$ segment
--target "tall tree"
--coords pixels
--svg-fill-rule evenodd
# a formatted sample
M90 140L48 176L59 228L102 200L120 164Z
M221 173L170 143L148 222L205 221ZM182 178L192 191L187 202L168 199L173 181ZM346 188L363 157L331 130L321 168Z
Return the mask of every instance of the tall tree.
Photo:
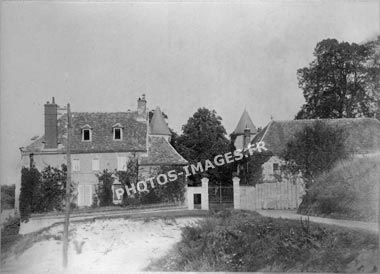
M365 116L370 117L374 116L375 111L376 99L375 93L379 93L379 86L369 84L369 81L376 81L376 77L369 77L376 74L376 68L369 70L368 65L369 60L374 57L372 48L370 44L359 45L354 43L350 44L346 42L339 43L336 39L327 39L318 43L314 52L315 60L310 63L309 67L300 68L297 72L299 86L303 91L306 102L297 115L295 119L320 118L348 118Z
M182 128L183 134L176 139L176 147L179 153L191 163L194 164L198 162L204 163L206 159L212 160L216 155L223 154L230 151L230 145L226 135L226 131L222 124L222 118L218 116L215 110L210 110L206 108L199 108ZM211 182L219 182L226 183L230 178L230 171L228 165L207 170ZM193 176L195 181L199 180L199 176Z
M345 134L343 129L339 127L333 127L321 121L316 121L314 122L295 134L294 139L287 143L287 147L282 156L282 158L286 160L288 169L293 173L297 173L301 171L307 181L307 188L310 184L316 177L332 168L336 162L347 157L348 153L345 148L344 142L345 138Z

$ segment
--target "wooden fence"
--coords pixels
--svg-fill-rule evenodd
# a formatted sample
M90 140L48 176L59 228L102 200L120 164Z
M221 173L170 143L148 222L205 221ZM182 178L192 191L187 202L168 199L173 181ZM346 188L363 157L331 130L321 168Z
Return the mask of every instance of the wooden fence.
M234 202L235 208L240 209L254 210L261 209L297 209L301 202L304 194L304 189L302 181L290 180L281 182L257 184L256 186L244 186L234 182Z

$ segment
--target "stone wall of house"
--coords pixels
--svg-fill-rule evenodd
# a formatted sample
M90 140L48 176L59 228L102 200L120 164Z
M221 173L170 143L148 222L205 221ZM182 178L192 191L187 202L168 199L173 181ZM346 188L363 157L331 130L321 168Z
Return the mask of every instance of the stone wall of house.
M72 165L72 182L77 185L77 190L74 194L73 202L77 203L80 206L90 206L92 203L92 198L95 190L95 186L98 182L96 174L106 169L113 171L118 168L118 157L127 157L127 160L134 155L130 152L118 152L116 153L93 153L73 154L71 155ZM59 167L67 162L65 154L39 154L35 153L33 158L35 166L39 171L43 170L46 166ZM15 207L18 210L21 185L21 178L16 184ZM21 162L23 167L30 167L30 159L28 155L22 156ZM93 170L93 159L99 159L99 167L97 170ZM79 160L79 171L76 171L74 167L75 163L74 162ZM135 155L139 157L139 154Z
M272 156L269 160L262 165L263 169L263 178L264 182L267 181L275 181L276 179L274 172L275 173L273 168L273 164L278 164L280 169L285 163L286 162L277 156Z

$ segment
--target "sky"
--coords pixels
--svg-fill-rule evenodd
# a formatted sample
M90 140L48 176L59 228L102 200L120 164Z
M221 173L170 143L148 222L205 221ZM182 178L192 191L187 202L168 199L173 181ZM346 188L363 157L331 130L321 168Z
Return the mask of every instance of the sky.
M11 184L20 179L21 159L19 147L27 145L31 137L43 134L43 105L54 96L60 107L70 103L72 111L106 112L136 110L138 97L145 92L148 108L155 109L158 105L168 116L169 126L180 134L182 127L198 108L203 107L215 110L222 118L222 122L228 134L232 133L245 107L257 127L266 125L272 116L276 120L293 119L304 101L296 76L297 69L307 66L313 59L313 50L318 42L327 38L334 38L340 41L360 43L373 39L380 34L380 10L379 1L372 0L328 1L314 0L300 1L156 1L152 0L143 2L131 1L51 1L1 1L1 70L0 111L1 115L0 164L1 184Z

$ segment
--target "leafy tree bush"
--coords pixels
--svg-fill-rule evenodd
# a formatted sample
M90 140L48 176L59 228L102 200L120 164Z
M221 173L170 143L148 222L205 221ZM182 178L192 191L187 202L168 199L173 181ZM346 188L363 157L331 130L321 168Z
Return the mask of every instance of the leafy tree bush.
M168 182L164 185L157 185L152 191L157 199L156 202L172 202L176 203L183 202L184 200L185 186L185 182L184 175L180 175L182 176L178 176L177 180ZM157 174L165 174L172 170L176 170L177 174L184 171L181 167L165 166L161 166L158 170Z
M33 204L33 208L32 212L37 213L47 212L56 210L59 211L63 210L64 206L65 191L65 187L67 179L67 169L66 165L62 165L60 169L54 167L48 166L41 172L40 182L35 189L35 197L38 199L34 199Z
M132 184L136 184L137 180L138 172L138 159L136 155L133 155L129 160L127 164L126 171L115 171L114 173L119 182L125 187L126 187L130 188ZM123 206L132 205L136 205L140 203L139 197L139 193L136 193L134 197L128 197L128 193L124 192L122 203Z
M241 179L241 184L251 185L255 186L257 184L263 183L263 164L269 160L272 155L271 153L264 152L258 153L260 152L255 152L251 155L248 154L248 157L244 157L239 163L239 176Z
M299 208L299 212L303 214L360 220L376 222L378 214L378 181L380 177L380 157L372 158L358 158L348 159L338 164L331 170L319 176L309 190L306 198Z
M15 186L14 184L12 185L2 185L1 188L1 210L6 209L10 209L14 208L15 202Z
M62 210L65 194L65 188L67 172L66 165L62 165L60 169L47 166L41 173L35 168L22 168L20 201L20 213L21 221L28 221L31 213L40 213L55 210Z
M297 74L299 82L299 86L303 91L306 102L297 115L295 119L326 118L335 118L373 117L379 106L380 85L378 76L380 72L379 53L376 48L379 44L379 39L374 43L369 43L361 45L353 43L339 42L335 39L325 39L317 44L314 51L315 60L311 62L309 66L298 70Z
M222 124L222 118L218 116L215 110L210 110L206 108L199 108L192 117L189 118L186 124L182 126L183 134L176 139L175 146L178 152L193 165L200 161L204 167L204 161L208 159L213 159L216 155L223 154L230 151L230 144L226 136L226 131ZM226 183L230 182L232 169L232 165L224 165L221 167L217 167L214 169L210 169L207 171L211 183L218 182ZM198 175L188 177L193 181L199 183L202 176Z
M113 205L113 196L112 187L114 180L113 173L106 169L100 173L96 175L98 179L99 182L96 189L97 199L99 203L99 206L108 206Z
M20 214L21 221L28 221L30 215L33 211L33 207L36 189L40 183L40 179L41 175L39 171L35 168L27 168L23 167L21 171L21 188L19 200Z
M294 173L301 171L304 177L307 180L306 185L307 189L309 185L319 174L332 168L337 161L347 157L347 153L345 149L344 140L344 131L338 127L332 127L321 121L316 121L310 125L307 126L301 131L295 134L295 138L287 144L287 147L282 156L287 163L287 168Z

